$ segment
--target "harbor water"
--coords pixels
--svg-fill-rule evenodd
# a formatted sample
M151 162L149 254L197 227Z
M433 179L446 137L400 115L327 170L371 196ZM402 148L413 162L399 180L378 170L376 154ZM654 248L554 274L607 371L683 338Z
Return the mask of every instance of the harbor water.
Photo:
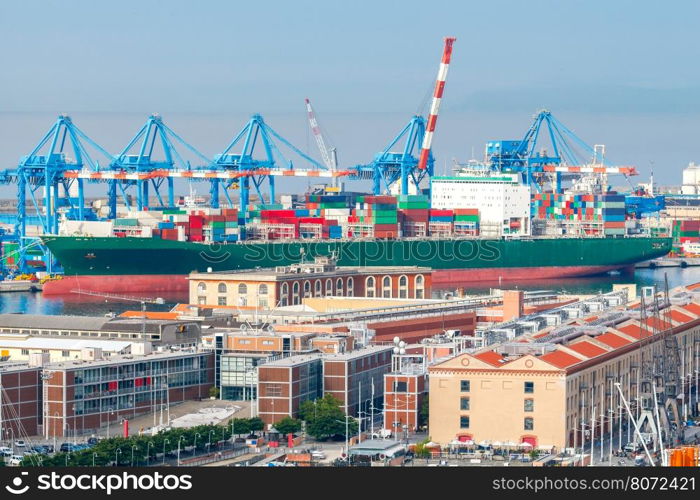
M655 285L662 290L667 276L670 289L680 285L700 282L700 267L690 267L684 268L636 269L634 276L617 275L570 279L516 282L466 283L461 287L468 295L487 294L494 288L533 290L550 290L556 292L575 294L593 294L611 291L614 283L636 283L639 287ZM136 299L141 298L155 299L156 297L134 297L134 300L108 299L83 295L53 296L44 296L40 293L19 292L0 294L0 313L20 313L35 314L100 316L111 313L119 314L127 310L140 310L142 304ZM186 294L159 297L164 299L164 304L147 304L147 311L167 311L176 304L189 302ZM433 289L433 296L438 299L448 292L453 293L459 285L453 285L442 289Z

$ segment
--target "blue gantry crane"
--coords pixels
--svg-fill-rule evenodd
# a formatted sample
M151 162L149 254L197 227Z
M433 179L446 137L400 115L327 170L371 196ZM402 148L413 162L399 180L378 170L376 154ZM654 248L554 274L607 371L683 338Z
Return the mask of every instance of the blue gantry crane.
M371 163L352 166L350 179L372 179L372 192L376 195L389 191L393 184L400 181L402 194L408 194L409 182L413 182L417 187L424 176L433 176L434 158L430 152L426 168L422 169L417 168L419 160L416 154L419 150L424 138L426 127L426 120L421 116L416 115L411 118L409 122L387 146L384 150L376 155ZM403 145L400 151L391 151L399 144Z
M255 191L262 200L266 200L262 188L264 181L268 179L269 193L267 199L273 202L275 198L275 174L292 176L308 174L308 170L296 171L293 161L287 160L276 143L275 139L302 159L309 163L314 171L319 172L323 171L330 173L327 167L304 153L266 124L262 116L255 113L241 130L221 153L215 156L213 163L217 170L230 171L235 171L238 176L226 181L225 188L234 183L239 183L239 199L240 213L245 215L249 201L251 182ZM218 189L220 179L212 178L211 202L212 206L218 206L219 202ZM223 189L227 200L231 203L227 190ZM234 154L234 151L240 145L240 152ZM260 146L263 151L261 155L257 155Z
M562 188L562 177L568 174L577 175L586 173L636 175L636 170L632 167L613 167L606 165L599 151L595 147L591 147L558 120L547 110L541 110L535 117L524 137L520 140L489 141L486 146L486 162L493 170L522 173L523 181L541 190L542 173L552 173L555 177L555 188L559 193ZM547 150L544 144L548 140L551 150ZM547 139L542 139L543 134Z
M77 217L82 218L86 216L84 209L84 199L82 193L82 181L78 179L79 195L78 200L71 196L72 187L75 180L66 177L65 173L70 170L82 169L99 170L99 161L90 154L89 147L99 156L104 157L106 163L111 162L111 155L77 127L68 115L61 115L29 154L21 158L17 167L0 172L0 183L17 183L17 216L14 228L14 235L20 245L16 261L21 272L27 270L27 249L39 245L38 240L26 236L26 220L27 216L26 199L27 192L42 230L46 234L56 233L58 229L59 208L66 207ZM50 254L44 252L47 271L51 272L54 266ZM43 188L43 196L38 192Z

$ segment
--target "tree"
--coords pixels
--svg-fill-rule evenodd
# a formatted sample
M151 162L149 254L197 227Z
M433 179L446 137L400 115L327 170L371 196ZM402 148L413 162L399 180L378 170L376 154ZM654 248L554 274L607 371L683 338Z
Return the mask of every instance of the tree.
M328 393L322 398L318 399L314 402L309 401L305 402L300 405L300 414L307 423L307 430L308 434L319 440L325 440L332 437L341 436L345 438L346 427L345 414L340 407L340 401ZM353 434L357 432L358 425L356 419L350 418L348 422L348 433Z
M220 394L220 390L218 387L212 386L209 390L209 394L210 398L213 398L218 399Z
M250 430L254 432L257 431L262 431L265 427L263 420L258 417L254 417L250 419L249 418Z
M418 458L430 458L431 454L430 450L426 446L430 441L429 437L424 440L416 444L415 449L415 456Z
M429 422L429 395L426 393L423 398L420 409L419 414L419 427L427 426Z
M233 431L235 435L245 434L249 434L251 432L250 419L235 418L233 421ZM229 422L228 426L231 427L231 423Z
M290 434L295 434L301 431L301 421L297 419L287 416L282 419L274 424L274 428L280 433L284 435Z

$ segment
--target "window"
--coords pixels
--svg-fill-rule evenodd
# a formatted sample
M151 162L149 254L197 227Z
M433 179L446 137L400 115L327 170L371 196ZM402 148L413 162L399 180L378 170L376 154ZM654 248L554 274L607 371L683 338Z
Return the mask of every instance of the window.
M534 400L532 399L525 399L524 402L524 411L527 412L533 412L534 410Z
M332 280L327 278L325 286L326 290L326 296L332 296L333 294L333 289Z
M243 283L240 283L238 287L238 294L241 295L246 295L247 293L247 285Z
M470 392L470 381L468 380L461 380L460 383L460 388L461 392Z
M336 293L338 296L342 296L344 292L343 287L343 282L342 278L338 278L336 282Z
M394 381L394 392L407 392L407 382L403 381Z
M524 392L527 393L534 393L534 382L524 382Z
M219 297L218 298L218 305L223 306L227 305L227 299L225 296L221 296Z
M29 355L29 350L27 349L21 349L21 354L24 355Z
M62 352L62 357L69 357L70 355L70 351L64 350Z
M320 280L316 280L314 284L314 288L315 290L314 294L316 297L320 297L322 294L322 284Z
M407 276L403 275L399 277L399 298L408 298L408 280Z
M308 280L304 282L304 297L310 297L311 295L311 285L309 281Z
M223 293L227 293L227 287L225 283L219 283L218 286L218 293L222 294Z
M374 277L370 276L366 278L365 291L365 296L368 297L375 297L376 290L375 289L375 281Z
M423 299L424 297L424 279L423 275L418 274L420 275L416 275L414 280L415 286L415 298L419 299Z
M382 281L382 297L387 298L391 298L392 296L391 283L391 279L389 276L385 276Z
M287 283L283 283L281 289L281 298L280 300L281 306L287 306L288 304L288 298L289 290L288 285Z
M293 294L292 303L294 305L298 305L300 302L299 298L299 294L300 286L298 281L293 282L293 286L292 290L293 290L292 296Z
M460 400L460 410L470 410L470 398L468 397L461 397Z
M470 425L470 417L468 416L460 416L460 428L464 429L468 429Z
M350 297L354 296L354 281L352 277L347 278L347 296Z
M534 419L530 417L526 417L524 420L524 430L534 430Z
M197 290L199 294L207 293L206 292L206 284L202 282L200 282L197 287Z
M267 295L268 293L268 285L266 284L260 284L258 290L259 295Z

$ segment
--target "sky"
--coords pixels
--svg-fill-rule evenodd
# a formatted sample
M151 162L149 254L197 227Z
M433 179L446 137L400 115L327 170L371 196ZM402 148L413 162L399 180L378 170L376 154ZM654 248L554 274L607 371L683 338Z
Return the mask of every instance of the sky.
M680 183L681 169L691 161L700 161L700 44L697 34L700 4L694 0L669 2L533 0L529 1L325 1L263 2L122 0L118 2L4 0L0 5L0 161L9 169L38 142L59 113L67 113L86 134L111 152L119 152L152 112L159 112L167 124L208 157L220 152L254 112L263 114L267 123L302 150L319 157L308 130L303 99L310 97L325 133L338 151L342 167L369 162L416 113L424 111L436 77L444 36L457 36L433 147L439 171L453 161L481 155L486 140L522 138L537 110L546 108L589 144L606 144L609 163L637 166L643 182L653 167L657 181L668 184ZM0 197L13 190L3 187Z

